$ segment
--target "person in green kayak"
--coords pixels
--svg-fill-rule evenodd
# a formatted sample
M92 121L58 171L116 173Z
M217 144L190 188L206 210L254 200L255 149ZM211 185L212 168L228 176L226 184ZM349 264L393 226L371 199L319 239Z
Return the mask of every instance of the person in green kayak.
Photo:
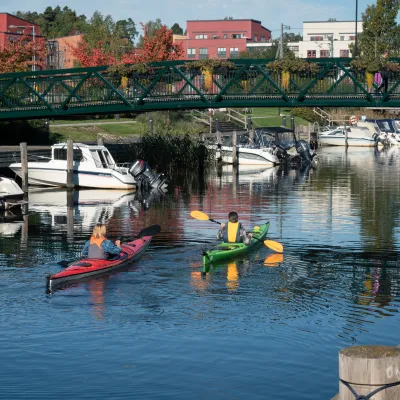
M247 245L249 244L252 236L252 232L248 234L242 225L238 220L238 216L237 212L229 212L228 219L228 223L222 223L217 235L217 239L222 240L227 243L243 243Z
M103 224L98 224L94 227L91 238L85 244L82 251L82 257L97 259L109 259L110 255L118 256L122 250L120 246L120 240L116 240L115 244L106 238L106 226Z

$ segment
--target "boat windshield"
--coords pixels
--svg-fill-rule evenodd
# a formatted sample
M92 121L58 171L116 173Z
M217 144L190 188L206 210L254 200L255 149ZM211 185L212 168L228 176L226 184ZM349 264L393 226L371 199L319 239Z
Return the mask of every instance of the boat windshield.
M101 168L112 168L116 165L115 164L113 159L108 151L100 150L90 150L90 152L92 156L95 163L96 167Z

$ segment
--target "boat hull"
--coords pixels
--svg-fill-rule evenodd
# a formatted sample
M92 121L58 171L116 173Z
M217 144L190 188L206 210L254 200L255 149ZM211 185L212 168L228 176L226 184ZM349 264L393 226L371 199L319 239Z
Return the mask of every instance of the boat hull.
M151 241L152 237L150 235L142 238L139 238L126 244L121 245L122 251L118 259L112 260L89 259L87 258L76 261L59 273L47 276L47 289L51 291L74 282L90 277L114 271L138 259L147 249Z
M347 145L346 146L346 141L344 137L327 137L320 135L319 139L319 143L324 146L345 146L368 147L375 147L377 144L376 140L371 138L354 138L348 137L347 141Z
M238 161L239 165L267 166L271 166L279 164L279 160L272 152L272 148L257 148L237 147L237 153ZM233 164L233 159L232 154L233 148L228 146L222 146L220 150L214 145L208 147L216 152L216 159L222 158L222 162L228 164Z
M269 221L259 227L259 231L253 233L253 237L249 245L245 245L244 243L223 243L219 245L216 249L210 250L203 253L203 265L205 269L211 264L217 263L226 260L242 255L252 250L260 245L267 235L269 228Z
M126 189L130 190L136 188L136 183L134 179L131 175L124 175L110 169L105 169L101 172L95 171L85 170L79 169L74 169L74 185L77 187L111 189ZM67 187L67 171L63 167L51 166L42 165L45 163L28 163L28 183L34 185L56 187ZM22 177L21 168L20 163L10 164L9 168L15 172L18 176Z

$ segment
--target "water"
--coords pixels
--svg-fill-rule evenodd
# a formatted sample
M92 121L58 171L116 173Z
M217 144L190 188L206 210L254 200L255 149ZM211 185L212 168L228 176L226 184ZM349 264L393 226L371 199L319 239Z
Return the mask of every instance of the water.
M51 394L60 399L125 399L130 398L171 399L203 398L216 399L329 399L338 392L338 350L354 344L398 345L399 275L398 261L400 186L400 149L379 152L369 149L326 148L321 151L319 169L299 171L273 168L263 171L246 171L243 167L237 179L228 168L219 176L216 172L205 175L204 180L189 176L178 180L164 196L155 193L152 199L120 191L79 191L72 198L60 190L35 190L30 193L30 214L19 222L1 224L0 287L0 352L3 368L0 377L0 397L6 399L43 399ZM129 237L147 226L158 223L163 227L149 249L137 263L122 271L78 284L51 294L45 294L45 276L61 270L56 261L76 259L94 223L107 221L109 238ZM264 246L240 259L213 267L208 274L202 274L201 249L212 246L218 226L208 221L193 220L189 215L191 210L200 210L223 222L230 210L238 211L241 221L249 228L268 219L271 224L269 237L285 245L283 260L271 258L273 253Z

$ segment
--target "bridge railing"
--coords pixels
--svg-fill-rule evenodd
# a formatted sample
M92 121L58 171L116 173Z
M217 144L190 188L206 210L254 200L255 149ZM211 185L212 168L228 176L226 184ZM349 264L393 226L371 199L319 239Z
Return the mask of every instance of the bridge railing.
M376 84L371 87L367 80L365 72L352 69L350 65L351 59L331 59L306 60L316 64L317 68L312 72L293 72L285 75L280 72L268 69L267 65L270 60L231 60L235 65L234 69L218 68L213 71L211 83L199 69L188 68L189 62L180 61L157 63L151 64L150 72L143 74L133 73L127 78L111 74L106 67L82 68L62 70L15 73L0 75L0 119L57 117L74 114L110 113L174 109L237 107L294 106L329 106L333 107L346 106L400 106L400 72L390 72L386 93L378 92Z

